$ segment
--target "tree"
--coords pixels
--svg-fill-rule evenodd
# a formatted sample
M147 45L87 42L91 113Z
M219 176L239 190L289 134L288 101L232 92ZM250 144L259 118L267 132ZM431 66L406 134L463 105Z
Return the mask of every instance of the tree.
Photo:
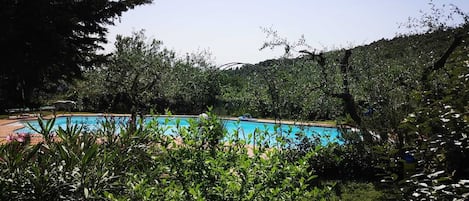
M137 112L142 112L159 104L162 98L161 89L161 78L164 72L171 67L176 53L161 47L163 42L156 40L151 40L148 44L143 31L133 33L130 37L117 36L115 45L117 50L111 55L109 63L105 65L100 73L104 73L106 78L102 84L106 86L106 90L111 94L112 101L110 106L115 108L120 106L122 111L131 113L131 127L135 125Z
M110 54L108 61L100 66L84 71L84 79L77 80L68 91L67 97L75 100L87 111L130 113L134 116L138 113L148 113L152 108L154 112L163 113L167 109L177 113L186 113L194 114L206 111L207 107L216 105L220 91L219 69L215 68L209 61L209 54L205 52L190 54L183 58L177 57L174 51L166 49L161 41L153 39L148 41L142 30L134 33L130 36L116 36L115 51Z
M304 99L310 94L303 91L304 87L299 84L299 80L306 80L301 75L297 60L295 59L290 59L295 51L296 48L301 47L308 46L303 36L297 42L290 42L285 38L280 37L276 31L270 28L264 28L263 31L267 34L267 38L270 38L270 41L266 41L260 49L270 48L272 49L279 46L284 47L284 54L278 59L265 61L258 64L260 71L257 75L258 79L263 80L266 87L268 96L270 100L270 111L276 121L281 119L285 113L292 117L298 118L300 115L292 115L292 112L301 113L300 107L301 103L300 99ZM300 93L294 93L300 91Z
M339 62L339 68L341 79L341 83L339 84L341 92L335 92L334 88L330 86L334 80L330 80L329 77L330 76L327 72L327 67L328 62L326 58L323 53L319 53L319 54L305 50L299 52L309 55L309 59L317 61L318 65L321 70L322 82L321 80L320 85L309 90L320 90L327 96L333 97L341 100L343 104L343 110L344 114L349 115L353 121L356 127L364 129L363 128L361 109L360 111L355 96L351 92L350 76L352 67L350 66L349 61L352 54L352 50L346 49L343 56ZM365 141L369 142L372 140L371 135L366 131L362 132Z
M175 112L182 113L188 113L197 114L206 111L208 106L214 106L217 104L218 96L221 92L220 85L220 70L216 68L210 61L210 53L206 51L187 54L185 58L175 58L172 66L164 78L165 87L162 89L165 97L169 103L169 109Z
M0 72L0 107L26 106L39 102L33 98L40 90L50 90L59 87L52 85L62 80L68 81L81 75L83 69L88 68L103 60L103 56L96 53L96 49L102 49L99 43L105 43L107 30L106 25L113 25L116 18L120 17L122 13L139 5L150 3L152 0L124 0L120 1L102 0L94 1L90 0L76 1L68 0L64 1L50 0L33 1L19 0L7 0L0 3L0 25L2 29L0 36L0 46L4 50L0 57L2 64Z
M469 112L468 80L469 70L467 61L469 60L467 53L469 46L467 42L469 38L469 15L454 7L450 16L457 14L463 18L462 23L455 27L441 20L449 17L438 15L442 10L432 7L433 14L427 14L423 16L431 16L416 21L430 33L445 31L449 33L449 43L445 45L443 51L439 52L435 60L429 64L424 66L419 76L419 85L415 88L418 107L414 113L408 115L402 125L404 134L412 137L407 137L408 150L417 159L416 170L418 174L413 175L410 180L406 180L404 191L409 198L426 199L456 199L467 200L469 196L464 182L469 178L469 166L463 162L469 160L469 125L467 120Z

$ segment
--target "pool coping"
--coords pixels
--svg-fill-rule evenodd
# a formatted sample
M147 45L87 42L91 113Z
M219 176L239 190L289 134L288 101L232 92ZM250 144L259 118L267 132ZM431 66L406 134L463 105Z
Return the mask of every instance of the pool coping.
M39 117L29 117L31 118L11 119L0 119L0 144L6 143L6 137L10 135L16 133L13 131L26 127L19 122L26 121L35 120ZM256 120L251 122L271 123L275 123L291 125L315 126L320 127L335 128L339 127L337 125L333 125L320 123L308 122L304 122L288 120L282 120L278 121L270 119L254 119ZM104 116L102 117L108 116L123 117L130 116L130 114L125 114L103 113L81 113L79 114L64 114L56 115L56 117L84 116ZM196 118L200 115L145 115L145 117L157 116L160 117L169 117L192 118ZM42 141L42 136L38 134L32 134L32 143L37 143ZM221 119L238 121L239 119L235 117L220 117ZM53 115L49 115L42 118L49 119L54 117Z

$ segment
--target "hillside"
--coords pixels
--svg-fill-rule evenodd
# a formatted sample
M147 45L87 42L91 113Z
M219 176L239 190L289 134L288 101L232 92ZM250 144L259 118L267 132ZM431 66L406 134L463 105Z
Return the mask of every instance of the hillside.
M324 96L324 83L327 79L327 90L334 92L341 91L342 76L340 72L338 60L342 58L345 50L337 50L324 53L327 63L327 70L323 73L317 62L313 62L305 55L297 58L287 59L267 60L254 65L246 65L239 68L224 71L225 79L221 99L229 113L239 114L245 112L253 113L259 116L275 117L276 109L281 118L296 118L312 120L331 119L341 116L340 103L336 98ZM365 112L371 108L376 109L387 106L407 108L409 111L413 106L410 102L411 91L417 88L422 69L435 62L451 44L453 34L467 27L456 30L449 30L423 34L396 37L390 40L384 39L362 46L351 49L350 68L346 71L351 91L360 107ZM463 53L467 46L466 42L462 47L458 48L451 58L449 63L458 60L468 60L468 55Z

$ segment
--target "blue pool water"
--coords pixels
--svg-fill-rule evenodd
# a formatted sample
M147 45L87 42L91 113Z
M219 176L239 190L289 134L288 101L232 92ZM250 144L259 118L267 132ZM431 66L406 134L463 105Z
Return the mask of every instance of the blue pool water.
M296 134L301 132L308 137L319 137L323 143L331 142L338 142L339 131L335 128L310 126L306 126L283 124L279 127L272 123L245 121L223 120L224 125L228 132L228 134L232 134L238 131L240 138L247 138L249 134L263 132L267 131L272 137L271 141L275 141L275 136L282 135L282 136L290 139L294 139ZM68 120L73 124L82 125L85 130L97 130L101 128L101 123L107 119L101 116L74 116L72 117L57 117L55 122L54 129L58 129L58 127L65 128ZM188 127L190 118L184 117L146 117L144 122L149 122L152 120L158 121L158 124L167 128L165 134L171 134L176 132L176 125L178 122L180 127ZM28 127L27 122L34 128L39 128L39 125L37 121L22 122L24 123L25 127L16 131L16 133L37 133ZM112 117L118 126L124 124L128 121L128 117Z

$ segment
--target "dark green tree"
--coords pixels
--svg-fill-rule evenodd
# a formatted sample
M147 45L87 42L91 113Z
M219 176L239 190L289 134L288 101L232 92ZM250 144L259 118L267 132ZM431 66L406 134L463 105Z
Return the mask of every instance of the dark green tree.
M120 1L102 0L85 0L81 1L71 0L60 1L52 0L29 1L23 0L5 0L0 2L0 26L2 30L0 34L0 46L3 50L0 59L2 63L0 70L0 109L7 107L27 106L36 103L35 94L42 90L55 90L63 86L58 86L59 81L63 80L68 81L81 75L82 70L93 65L104 58L98 54L95 51L103 48L99 45L106 42L105 36L107 32L106 26L114 24L114 20L120 17L122 13L139 5L150 3L152 0L124 0Z

